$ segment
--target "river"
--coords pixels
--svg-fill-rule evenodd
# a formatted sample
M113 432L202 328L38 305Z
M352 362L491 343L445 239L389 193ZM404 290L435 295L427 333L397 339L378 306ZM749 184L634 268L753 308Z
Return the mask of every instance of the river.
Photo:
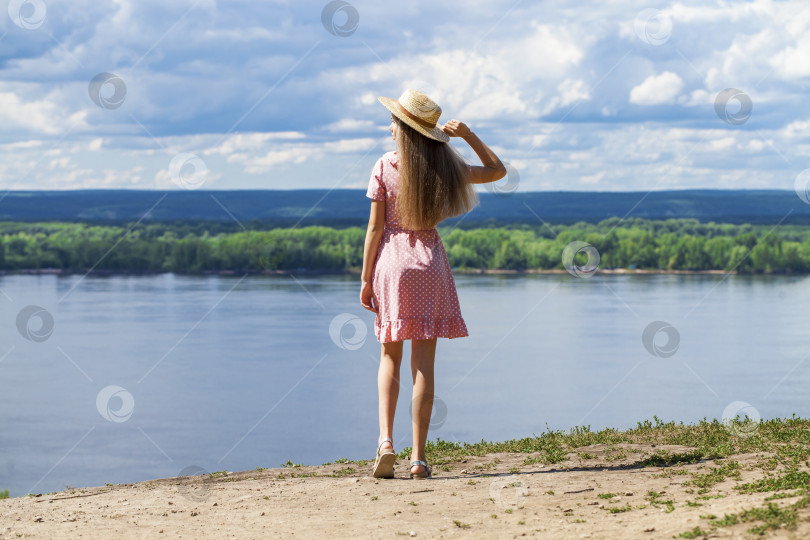
M373 314L360 308L357 275L195 276L163 274L146 276L0 275L0 490L9 489L12 496L84 486L140 481L194 471L244 470L287 463L319 464L341 458L373 458L378 436L376 373L380 347L373 334ZM455 441L506 440L579 425L626 428L651 417L686 422L723 417L736 410L761 418L810 415L810 331L810 276L600 275L588 278L569 275L455 275L460 302L470 337L438 341L434 414L429 437ZM409 350L406 346L394 439L397 452L411 443Z

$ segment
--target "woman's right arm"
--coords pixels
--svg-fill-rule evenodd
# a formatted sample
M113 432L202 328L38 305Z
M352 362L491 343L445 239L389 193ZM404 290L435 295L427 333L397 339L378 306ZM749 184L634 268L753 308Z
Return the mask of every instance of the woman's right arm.
M506 169L496 154L482 141L463 123L456 120L450 120L441 128L445 133L452 137L454 136L463 138L475 152L481 161L483 166L470 166L470 173L469 182L475 184L494 182L504 177L507 173Z

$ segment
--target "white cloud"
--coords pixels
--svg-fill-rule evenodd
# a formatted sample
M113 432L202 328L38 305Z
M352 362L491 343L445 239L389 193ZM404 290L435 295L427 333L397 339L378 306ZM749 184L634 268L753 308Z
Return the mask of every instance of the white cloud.
M810 137L810 119L805 120L797 120L791 123L785 128L784 133L787 137Z
M332 123L325 126L325 129L330 132L342 132L353 131L370 130L379 127L369 120L364 120L353 118L344 118L337 122Z
M274 149L260 156L248 157L242 160L245 164L244 172L248 174L263 174L280 165L289 164L300 164L310 160L318 160L338 154L353 153L369 150L375 143L375 139L365 138L359 139L348 139L323 143L311 144L302 144L288 145L280 149Z
M556 109L570 105L581 100L590 100L590 95L587 86L584 81L580 80L566 79L557 86L558 95L552 98L543 109L542 114L548 114Z
M469 122L536 115L550 106L542 103L545 95L555 93L561 94L552 98L556 106L588 97L585 82L565 76L585 59L584 48L596 38L586 34L580 35L556 24L524 23L522 30L488 41L486 45L478 48L462 47L450 42L431 48L431 52L413 54L399 50L396 55L381 62L373 56L369 63L356 67L343 67L327 71L322 75L320 84L326 87L372 84L376 87L396 88L391 97L396 98L402 90L418 81L428 81L420 84L443 109L442 122L454 117ZM355 100L364 108L372 106L381 92L363 92Z
M70 157L64 157L62 158L54 159L50 161L49 165L49 169L52 170L56 168L63 168L61 169L67 168L70 163Z
M558 87L561 97L560 102L560 106L566 106L576 101L590 99L590 95L586 83L581 80L574 80L568 79L562 82Z
M208 148L202 151L203 155L221 154L226 155L240 151L257 149L263 146L270 140L293 140L306 138L306 135L300 132L290 131L286 132L241 133L228 136L222 143L214 147Z
M327 155L331 153L352 153L369 150L375 143L375 140L370 138L361 138L357 139L347 139L325 143L322 145L322 149Z
M40 147L44 144L42 140L28 140L26 141L21 141L10 143L0 144L0 149L7 151L12 151Z
M679 94L684 85L683 80L675 73L669 71L665 71L659 75L654 75L647 78L639 85L633 88L630 93L630 102L641 105L653 105L669 103L673 102L675 97Z
M788 46L773 57L771 65L780 71L783 76L788 79L801 79L810 76L810 34L804 34L794 46Z
M546 144L550 140L550 135L546 134L536 134L531 137L530 144L533 147L540 147Z
M735 141L735 137L723 137L725 138L716 139L709 142L709 148L714 151L718 151L727 149L734 145Z
M703 89L698 89L693 91L692 91L688 99L684 100L684 105L689 106L703 106L712 105L716 96L711 94Z
M594 185L599 183L605 175L605 171L601 171L591 175L580 176L580 182L586 184Z
M758 152L762 150L765 146L765 144L762 140L758 139L753 139L748 142L746 149L752 152Z
M283 150L274 150L267 152L264 156L253 158L248 160L244 171L248 174L262 174L268 172L275 166L288 163L297 164L301 164L306 160L317 155L315 148L303 147L296 147Z
M789 37L790 43L774 55L770 62L771 66L779 71L781 75L787 79L792 80L804 78L810 75L810 9L804 4L803 9L791 12L791 16L784 21L784 31ZM782 31L783 27L778 29Z
M5 130L21 133L31 132L48 135L60 134L72 125L81 128L87 127L84 121L87 115L85 111L79 111L71 114L63 110L54 102L47 99L25 101L14 92L0 92L0 126Z

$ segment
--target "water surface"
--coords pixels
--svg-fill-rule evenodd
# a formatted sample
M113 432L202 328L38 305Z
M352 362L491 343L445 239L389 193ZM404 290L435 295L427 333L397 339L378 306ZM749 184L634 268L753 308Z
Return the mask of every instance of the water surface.
M171 476L192 465L211 471L276 467L285 462L319 464L339 458L364 459L373 457L378 435L376 382L379 346L373 335L373 314L360 308L358 276L184 276L169 274L153 276L0 276L0 487L15 496L81 486L138 481ZM807 276L599 275L584 280L567 275L456 275L459 297L470 337L439 341L436 366L436 407L429 437L456 441L505 440L578 425L628 427L653 416L686 422L722 417L725 407L736 401L750 403L761 417L810 416L808 306L810 281ZM678 333L677 348L671 356L651 354L641 341L645 327L657 320L670 324ZM410 374L407 345L395 430L396 450L410 445ZM41 319L33 317L26 327L35 340L26 339L18 329L18 314L28 305L39 305L53 316L53 331L46 339L36 338ZM330 336L330 323L340 315L349 322ZM659 332L653 343L666 348L666 334Z

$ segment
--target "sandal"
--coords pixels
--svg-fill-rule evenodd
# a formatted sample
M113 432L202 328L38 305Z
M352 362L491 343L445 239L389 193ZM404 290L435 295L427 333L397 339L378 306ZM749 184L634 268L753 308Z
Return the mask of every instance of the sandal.
M425 479L432 477L432 469L430 465L428 465L426 461L418 460L412 460L410 463L412 469L415 466L423 466L426 470L415 473L410 471L410 478Z
M394 464L396 460L396 454L393 449L383 449L381 453L381 445L388 440L393 446L393 442L391 438L384 438L379 444L378 446L375 463L372 470L372 476L375 478L394 478Z

